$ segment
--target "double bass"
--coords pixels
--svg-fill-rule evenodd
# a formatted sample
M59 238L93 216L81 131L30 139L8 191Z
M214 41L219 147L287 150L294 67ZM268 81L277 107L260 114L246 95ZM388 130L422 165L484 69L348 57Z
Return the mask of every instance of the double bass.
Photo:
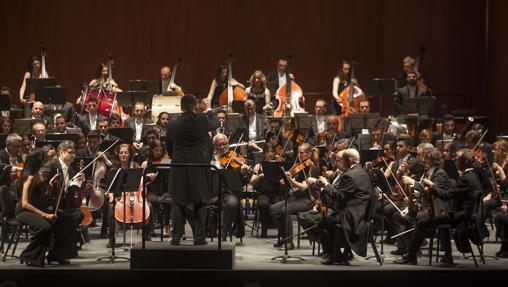
M360 101L366 99L365 95L355 82L356 58L353 56L353 60L350 64L351 71L350 72L350 79L346 86L339 95L339 99L341 106L341 113L339 117L338 127L339 131L344 131L345 127L344 128L342 118L348 118L350 114L355 113L359 111L359 105Z
M432 96L432 92L424 82L422 79L421 74L419 70L420 65L423 58L423 55L425 51L425 46L422 45L419 50L418 54L415 59L415 63L413 68L417 75L416 86L421 90L428 92L430 96Z
M171 75L169 84L166 92L170 95L175 96L182 96L185 94L184 93L181 88L172 89L171 86L173 86L175 83L175 79L177 70L182 61L182 57L178 57L177 60L177 61L173 67Z
M305 111L304 107L305 101L301 87L297 84L290 77L290 61L288 61L288 67L285 74L286 84L280 87L276 92L276 99L278 100L278 104L277 108L273 112L274 117L289 117L296 111ZM291 57L288 58L291 59Z
M242 87L238 85L234 86L232 84L232 69L233 53L231 53L227 63L228 68L227 83L227 88L220 94L219 98L219 102L221 106L226 106L231 105L233 101L245 101L245 91Z

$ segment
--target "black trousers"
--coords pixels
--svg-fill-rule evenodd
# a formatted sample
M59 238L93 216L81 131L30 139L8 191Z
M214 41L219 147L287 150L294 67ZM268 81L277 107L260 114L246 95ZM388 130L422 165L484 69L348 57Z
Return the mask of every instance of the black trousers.
M233 225L235 221L239 215L240 207L240 201L238 197L233 194L226 193L223 197L224 198L223 202L222 219L222 239L225 239L228 235L232 234L233 229Z
M499 213L494 214L494 219L496 227L496 236L501 239L501 242L508 242L508 213L504 213L500 211Z
M84 216L81 212L79 208L65 208L57 214L57 218L53 230L54 240L52 249L48 252L48 257L67 259L75 257L78 255L78 251L77 244L79 235L76 231Z
M322 225L325 220L325 219L322 214L312 209L308 211L299 213L299 223L302 227L305 230L317 225L319 226ZM318 231L319 227L315 227L307 232L309 239L309 240L313 241L320 240ZM330 216L333 212L332 208L327 210L327 215L325 216Z
M50 242L51 238L51 224L45 219L41 216L37 214L30 211L24 210L19 210L16 215L16 219L20 222L29 226L32 234L31 240L27 247L21 252L20 258L26 261L30 262L34 265L39 266L44 265L45 253L49 247Z
M180 241L184 233L185 229L185 220L187 219L191 224L193 232L194 243L200 243L206 241L206 229L207 207L205 203L197 203L189 205L180 205L172 202L171 211L171 216L173 223L172 237L174 241Z
M415 258L419 250L427 232L432 228L435 228L439 225L446 224L450 224L453 222L453 218L447 213L443 213L432 217L427 213L422 216L420 216L416 219L415 230L413 234L409 246L408 251L408 257ZM441 245L445 253L445 257L451 255L451 240L450 236L449 229L439 229L440 239Z
M266 231L271 221L270 211L270 207L275 203L280 201L281 197L279 192L263 192L265 193L260 193L257 198L256 202L259 213L259 219L262 226L262 230Z
M278 232L277 237L282 238L288 237L293 235L293 227L291 217L291 215L300 212L310 211L313 207L313 203L307 196L296 197L292 194L288 197L287 208L287 218L285 218L285 200L282 200L274 204L270 207L270 213L274 222L278 228Z
M318 228L317 227L316 233L321 243L323 248L323 253L331 255L336 254L336 259L339 261L344 261L345 259L344 254L340 250L340 248L345 248L346 253L350 249L345 237L344 230L338 230L334 225L342 223L338 214L334 216L327 216L326 220L323 220ZM337 241L337 249L333 250L335 241Z

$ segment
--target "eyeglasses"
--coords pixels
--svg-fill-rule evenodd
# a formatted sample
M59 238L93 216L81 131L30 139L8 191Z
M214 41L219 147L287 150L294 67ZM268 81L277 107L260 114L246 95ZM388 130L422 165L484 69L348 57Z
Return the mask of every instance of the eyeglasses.
M65 149L65 152L71 154L75 154L76 153L75 150L71 149L67 149L66 151Z

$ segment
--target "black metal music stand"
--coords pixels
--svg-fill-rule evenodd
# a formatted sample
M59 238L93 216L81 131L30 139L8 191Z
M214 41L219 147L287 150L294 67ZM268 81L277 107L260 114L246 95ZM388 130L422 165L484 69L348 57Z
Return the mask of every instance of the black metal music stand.
M376 102L379 100L378 106L378 110L382 112L383 116L386 116L394 113L393 100L393 94L397 89L397 80L394 78L376 78L372 79L367 79L362 87L365 93L374 97L371 101L371 107L376 106Z
M119 194L122 186L122 180L120 175L122 170L118 169L115 173L112 172L108 174L107 183L108 188L106 194L113 191L114 194ZM112 236L113 240L111 243L112 248L110 256L98 258L97 261L102 261L107 260L111 263L114 263L116 259L120 259L130 261L130 259L126 257L116 256L115 254L116 240L116 236ZM115 218L113 214L113 229L109 232L115 232L116 226ZM113 213L115 211L116 199L113 199ZM125 195L124 197L124 203L125 201Z
M266 180L270 182L279 182L282 178L286 187L286 193L284 197L284 231L287 232L287 228L286 224L289 215L287 210L287 206L290 192L294 191L294 188L291 183L283 167L276 162L272 161L263 161L261 163ZM287 242L288 241L284 241L284 254L271 258L271 260L276 260L280 259L281 263L287 263L289 259L293 259L296 261L303 261L306 259L296 256L292 256L288 255ZM284 235L287 236L287 234Z
M56 86L56 78L52 77L50 78L27 78L26 81L26 87L25 92L23 96L26 99L30 98L29 94L36 93L37 89L41 87L52 87ZM37 98L36 96L36 100L40 100Z
M429 97L425 96L426 97L410 98L406 98L408 97L403 98L403 113L408 114L408 113L427 114L432 114L434 109L434 103L435 101L433 97Z
M151 105L151 100L153 95L148 95L146 91L126 91L122 92L118 92L117 95L117 100L119 105L132 107L137 102L143 102L147 106Z
M132 143L134 135L134 133L133 129L129 127L130 128L110 128L108 131L109 134L113 136L115 136L119 138L124 142L128 143Z

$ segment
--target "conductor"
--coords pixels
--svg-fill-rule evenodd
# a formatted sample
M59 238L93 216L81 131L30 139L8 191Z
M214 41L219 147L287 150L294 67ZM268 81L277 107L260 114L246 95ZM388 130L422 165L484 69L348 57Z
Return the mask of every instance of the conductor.
M174 222L173 227L171 245L179 245L182 235L184 234L186 206L190 206L193 212L192 217L195 223L193 230L194 245L207 245L205 226L207 213L206 205L210 198L210 194L208 180L211 176L209 168L201 167L172 167L170 171L169 186L169 192L172 198L171 216ZM217 129L218 124L215 119L211 120L204 114L194 112L198 102L195 96L191 95L184 95L181 99L181 108L182 112L181 116L168 124L166 135L168 154L174 164L179 163L209 164L211 160L211 144L208 132Z

